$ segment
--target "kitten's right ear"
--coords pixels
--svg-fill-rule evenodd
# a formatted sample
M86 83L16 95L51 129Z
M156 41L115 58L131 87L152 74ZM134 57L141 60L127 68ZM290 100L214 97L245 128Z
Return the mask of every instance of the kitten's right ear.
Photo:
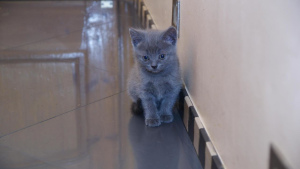
M138 31L138 30L131 28L129 28L129 30L132 41L133 46L135 47L143 40L144 36L144 35L143 33Z
M162 37L163 41L164 41L169 44L174 45L176 44L177 40L177 32L175 27L172 26L170 27L164 32Z

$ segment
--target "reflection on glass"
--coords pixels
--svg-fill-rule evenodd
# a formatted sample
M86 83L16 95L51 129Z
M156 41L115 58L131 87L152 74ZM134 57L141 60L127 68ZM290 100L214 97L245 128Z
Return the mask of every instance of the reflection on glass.
M91 62L91 64L95 65L99 68L101 64L101 68L107 70L106 67L107 66L104 62L104 57L108 57L107 54L107 50L115 49L109 44L111 38L115 36L113 31L114 27L113 21L114 15L110 14L111 12L115 12L111 9L102 9L103 3L109 2L111 1L104 1L102 2L94 2L86 9L86 13L84 21L84 26L82 32L82 40L80 49L87 50L88 58ZM113 2L110 3L113 4Z
M101 8L113 8L113 1L102 1L101 4Z

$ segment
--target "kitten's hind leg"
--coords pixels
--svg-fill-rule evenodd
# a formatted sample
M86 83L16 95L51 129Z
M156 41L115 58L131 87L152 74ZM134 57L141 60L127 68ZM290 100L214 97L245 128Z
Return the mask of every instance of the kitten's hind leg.
M137 102L133 102L131 106L131 110L133 114L138 115L142 115L143 113L143 109L141 101L141 99L137 99Z
M139 99L139 95L137 91L137 86L134 85L134 83L128 83L128 93L131 98L133 101L133 102L137 103L140 98Z

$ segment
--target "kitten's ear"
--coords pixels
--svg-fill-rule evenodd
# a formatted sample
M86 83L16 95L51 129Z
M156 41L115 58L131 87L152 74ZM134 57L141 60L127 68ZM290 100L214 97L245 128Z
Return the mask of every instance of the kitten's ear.
M170 27L163 33L162 40L169 44L174 45L176 44L177 40L177 32L175 27L172 26Z
M131 28L129 28L129 32L131 37L133 46L135 47L144 39L144 35L143 33L138 31L138 30Z

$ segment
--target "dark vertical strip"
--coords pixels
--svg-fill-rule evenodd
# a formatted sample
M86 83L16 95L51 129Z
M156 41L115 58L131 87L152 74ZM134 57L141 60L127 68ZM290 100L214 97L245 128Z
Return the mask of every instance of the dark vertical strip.
M212 159L212 164L211 169L224 169L224 168L219 157L220 156L215 155L217 156L213 156Z
M284 163L283 158L282 160L278 154L278 149L275 149L273 145L271 145L270 150L270 154L269 169L288 169L287 165Z
M142 15L143 17L142 13L143 15L143 10L144 2L141 2L140 4L140 8L139 15L140 21L142 24L141 26L143 26L142 20Z
M200 134L199 132L200 137L199 142L199 159L202 166L204 169L205 163L205 154L206 142L210 141L210 140L206 131L203 127L201 130L200 128Z
M118 79L119 83L119 89L122 89L124 73L124 61L123 34L123 26L121 12L121 4L120 0L117 0L116 3L116 9L115 9L117 20L117 25L118 49L118 64L120 71ZM119 150L118 156L116 161L118 161L118 168L121 168L122 164L122 147L123 149L121 141L122 139L122 121L121 119L123 118L122 113L123 115L121 108L123 104L123 100L120 94L118 97L118 121L118 132L120 139L118 139L118 152ZM123 2L122 5L124 5Z
M199 117L198 116L195 110L194 106L190 106L192 107L189 107L189 112L188 127L188 134L192 142L194 141L194 129L195 117Z
M198 117L198 115L196 111L194 106L191 106L189 109L189 110L194 117L194 118L197 117Z
M191 112L190 110L189 112L188 127L188 134L193 144L194 138L194 117Z
M148 28L149 30L152 26L153 24L154 26L154 23L152 19L147 22L149 22L148 24Z
M84 58L79 58L78 68L79 74L79 78L80 78L79 82L80 90L79 88L80 96L80 103L76 105L78 105L82 106L87 104L88 103L88 97L86 93L86 85L89 80L89 70L90 70L87 66L89 63L89 56L88 49L86 48L83 50L84 54ZM76 119L78 124L82 124L80 126L78 125L77 127L79 135L78 140L78 142L80 146L80 151L82 151L82 153L86 153L87 147L88 145L86 140L87 140L89 132L88 127L89 123L88 118L88 114L86 113L81 113L76 111ZM87 48L87 39L86 33L87 28L87 21L89 13L87 10L88 6L87 7L87 2L84 2L84 19L83 21L84 27L82 31L82 40L81 38L82 43L86 43L85 44ZM84 112L87 112L87 106L84 106Z
M202 150L200 142L201 142L201 129L203 129L203 128L199 129L196 132L198 132L198 135L199 135L199 140L198 140L198 157L199 157L199 155L201 153L201 151L204 151ZM200 160L200 157L199 160ZM201 161L200 161L201 162ZM202 164L202 163L201 164Z
M185 99L184 90L186 89L181 89L180 94L179 92L179 97L178 106L179 114L182 120L183 120L184 110L184 104L185 100L184 97ZM151 21L153 22L152 19ZM150 23L149 24L150 26Z
M145 22L141 23L145 26L143 27L147 29L147 16L149 13L149 11L147 9L144 13L144 20L143 21Z

